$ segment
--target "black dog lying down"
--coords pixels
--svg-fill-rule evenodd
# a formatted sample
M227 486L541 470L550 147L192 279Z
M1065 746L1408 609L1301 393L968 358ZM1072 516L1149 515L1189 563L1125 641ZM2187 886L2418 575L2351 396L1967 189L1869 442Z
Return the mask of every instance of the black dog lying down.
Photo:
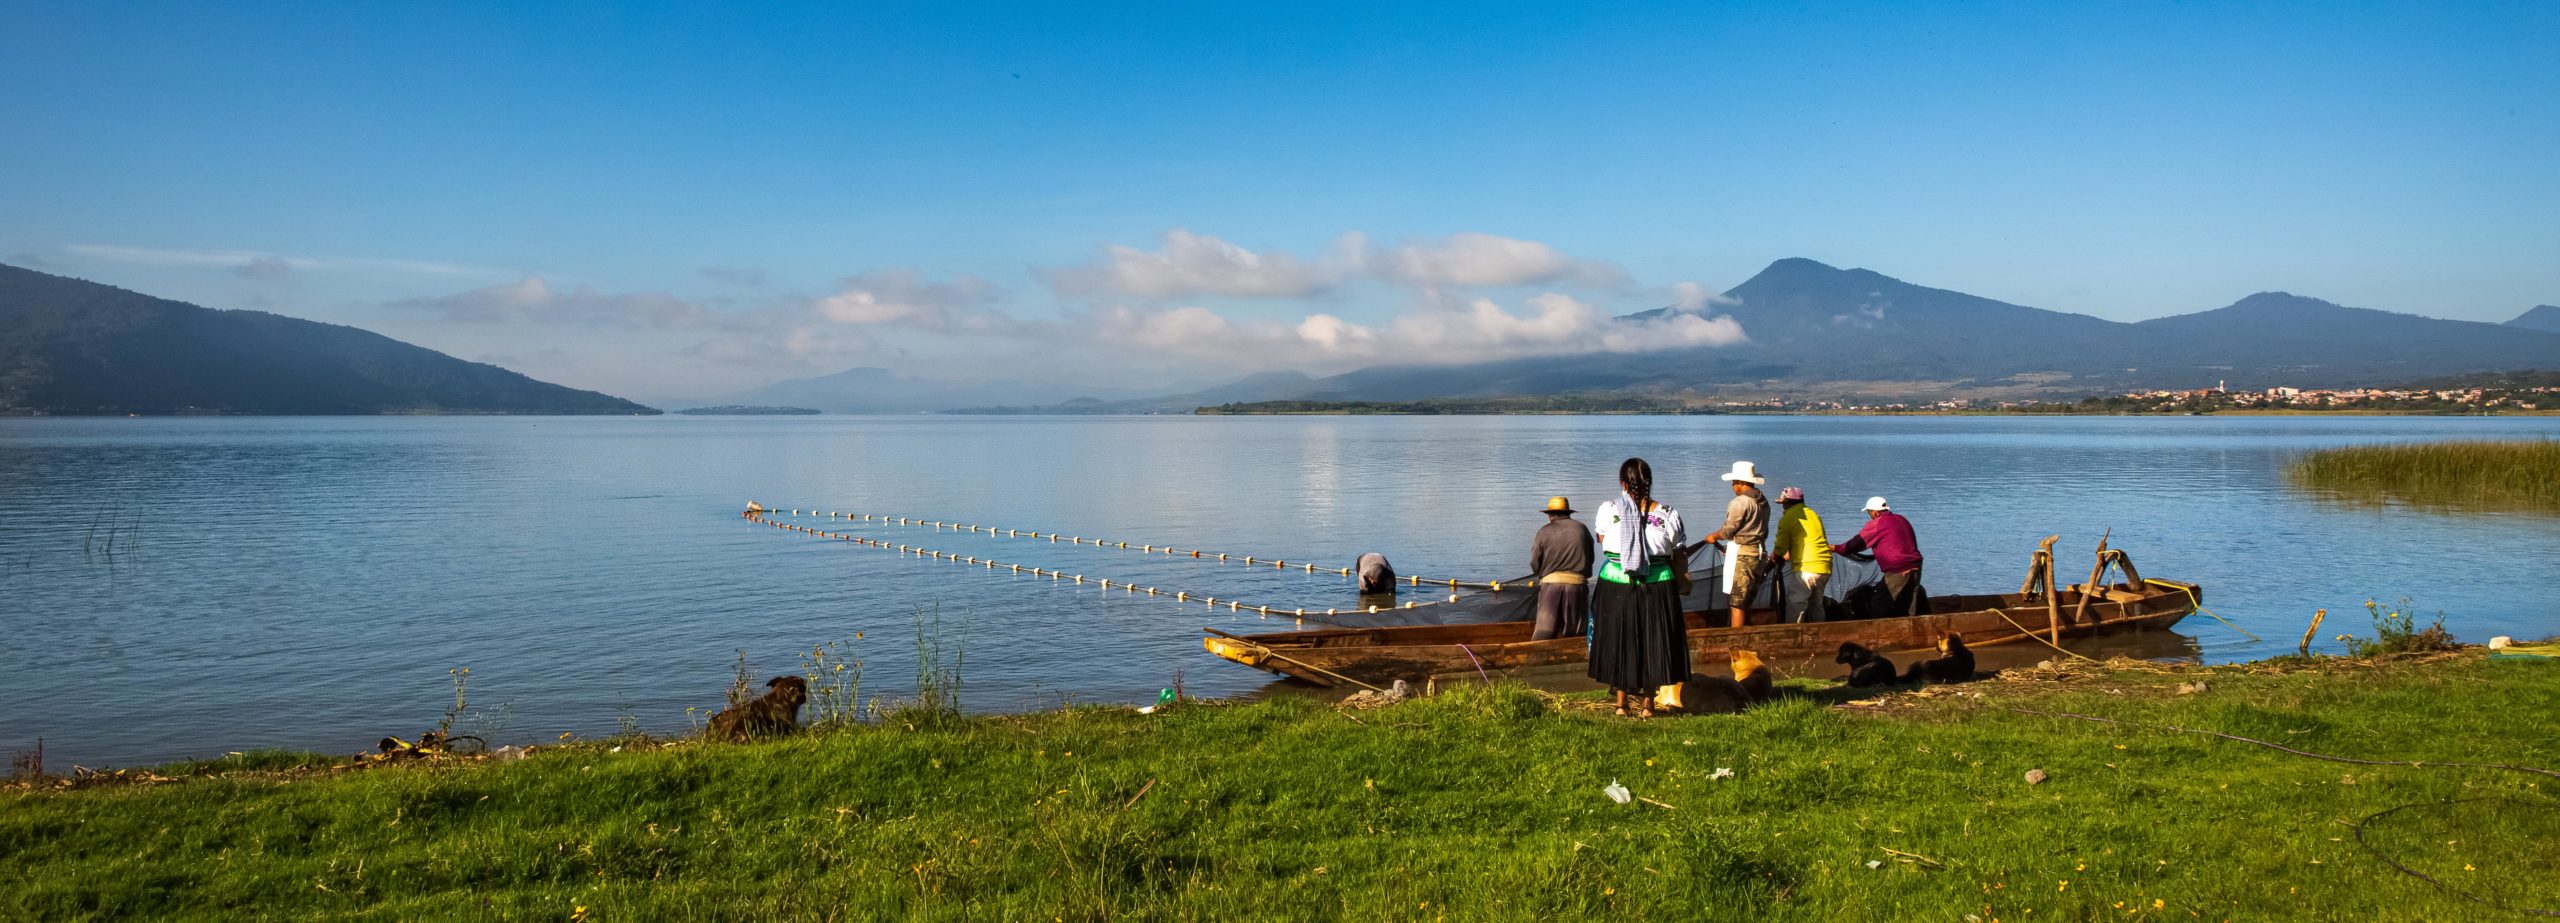
M767 694L735 705L713 715L705 731L706 738L739 743L786 734L798 729L798 713L807 700L807 685L804 678L797 676L779 676L769 681Z
M1834 662L1850 666L1850 672L1844 679L1850 687L1863 687L1892 684L1898 681L1897 668L1890 660L1855 642L1844 642L1840 646Z
M1959 634L1949 633L1937 644L1942 657L1915 663L1903 677L1904 682L1954 683L1971 681L1976 678L1976 663L1974 655L1965 646Z

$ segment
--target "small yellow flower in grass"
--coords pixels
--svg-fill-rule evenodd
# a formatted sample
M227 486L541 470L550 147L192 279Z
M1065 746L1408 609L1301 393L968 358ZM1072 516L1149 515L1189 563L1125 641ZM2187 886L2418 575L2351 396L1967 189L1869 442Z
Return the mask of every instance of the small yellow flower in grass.
M2165 909L2165 900L2161 899L2155 899L2153 903L2154 910Z
M1644 761L1645 765L1649 767L1655 765L1655 761L1656 760L1649 758Z
M2058 892L2066 890L2069 883L2068 880L2061 880L2058 885L2057 890Z
M570 919L575 923L582 923L587 917L588 908L582 905L574 905L572 915Z
M2085 871L2086 867L2085 862L2075 864L2075 871Z
M2476 871L2476 868L2472 865L2466 863L2464 867L2464 871Z
M1614 895L1615 891L1614 886L1610 887L1604 887L1603 896Z

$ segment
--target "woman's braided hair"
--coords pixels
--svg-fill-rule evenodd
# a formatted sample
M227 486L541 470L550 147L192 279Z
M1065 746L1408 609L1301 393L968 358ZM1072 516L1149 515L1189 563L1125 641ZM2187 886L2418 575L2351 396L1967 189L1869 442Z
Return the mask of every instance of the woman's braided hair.
M1637 513L1641 516L1652 504L1650 493L1653 482L1653 475L1648 463L1640 457L1632 457L1622 463L1619 473L1620 482L1631 498L1637 501Z
M1650 558L1646 537L1647 513L1654 504L1650 496L1654 476L1648 463L1640 458L1630 458L1621 464L1619 478L1630 499L1634 501L1631 548L1634 560L1626 563L1639 568L1648 563Z

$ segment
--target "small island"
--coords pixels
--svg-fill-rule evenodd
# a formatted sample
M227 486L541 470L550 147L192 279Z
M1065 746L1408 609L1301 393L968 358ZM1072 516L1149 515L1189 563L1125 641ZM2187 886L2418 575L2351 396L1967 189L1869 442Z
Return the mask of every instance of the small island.
M717 406L690 408L672 411L676 414L698 416L760 415L816 415L821 413L819 409L787 406L743 405L721 405Z

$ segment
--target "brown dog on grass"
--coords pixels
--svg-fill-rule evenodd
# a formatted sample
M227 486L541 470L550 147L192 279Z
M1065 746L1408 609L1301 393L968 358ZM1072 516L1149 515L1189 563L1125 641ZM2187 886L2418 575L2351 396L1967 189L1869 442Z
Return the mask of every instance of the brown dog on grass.
M1772 672L1755 652L1737 649L1728 653L1733 679L1694 672L1686 682L1678 686L1678 710L1687 714L1726 714L1738 712L1754 704L1768 701L1774 693Z
M1774 693L1774 681L1772 672L1754 651L1736 649L1730 652L1729 665L1734 679L1752 703L1767 702Z
M808 701L806 680L798 676L780 676L768 681L768 691L762 696L720 711L710 718L705 734L709 739L743 743L756 739L787 734L797 729L799 709Z

